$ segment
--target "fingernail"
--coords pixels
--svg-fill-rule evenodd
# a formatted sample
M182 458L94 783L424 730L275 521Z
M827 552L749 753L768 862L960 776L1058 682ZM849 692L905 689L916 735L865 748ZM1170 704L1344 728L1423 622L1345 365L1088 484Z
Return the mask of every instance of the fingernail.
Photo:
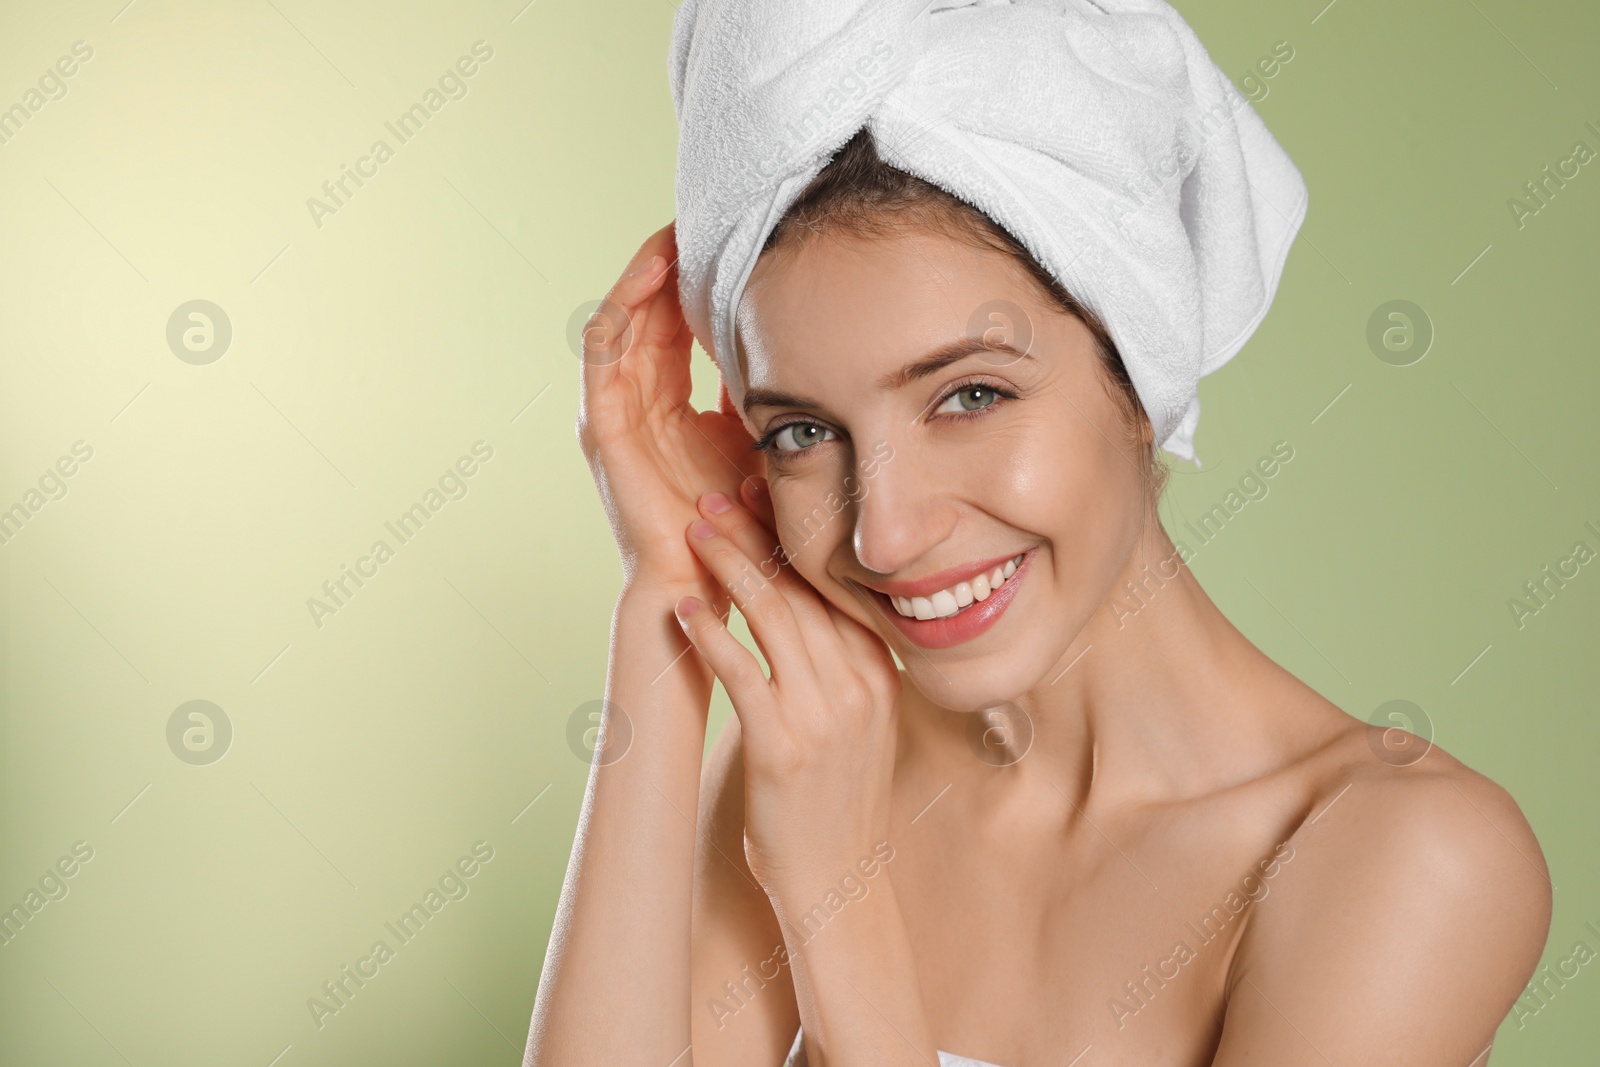
M727 511L733 506L731 500L719 491L711 491L702 496L702 504L708 512L720 514Z
M653 278L665 268L667 260L660 255L654 255L646 263L641 270L641 275L646 278Z
M691 526L691 533L698 539L704 539L709 538L715 535L717 531L714 525L704 520L699 520Z
M752 476L744 481L747 494L752 500L758 502L766 500L769 494L769 487L766 478L759 476Z
M697 610L699 606L699 602L694 598L689 596L683 596L675 605L675 613L680 620L685 620Z

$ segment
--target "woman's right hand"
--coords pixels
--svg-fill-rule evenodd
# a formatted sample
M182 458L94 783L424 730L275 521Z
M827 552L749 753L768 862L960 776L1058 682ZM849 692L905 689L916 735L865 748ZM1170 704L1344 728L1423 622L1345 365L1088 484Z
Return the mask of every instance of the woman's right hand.
M576 431L604 505L622 560L625 586L647 585L700 596L725 614L730 596L686 545L683 530L699 517L696 502L703 493L716 489L737 500L742 481L762 472L761 457L750 449L754 442L723 391L720 409L697 412L689 405L691 390L690 351L694 339L678 299L674 226L671 222L645 241L584 329L581 398Z

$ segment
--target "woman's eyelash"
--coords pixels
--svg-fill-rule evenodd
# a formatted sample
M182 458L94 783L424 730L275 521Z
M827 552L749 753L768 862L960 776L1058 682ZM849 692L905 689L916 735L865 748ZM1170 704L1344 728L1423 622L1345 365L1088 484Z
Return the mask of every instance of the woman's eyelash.
M781 451L772 447L772 443L779 433L794 426L810 425L819 426L822 424L804 420L793 420L776 425L771 428L750 446L753 451L764 451L774 453Z
M969 389L980 387L988 390L1000 398L1011 400L1019 398L1015 392L984 379L971 379L953 384L931 404L930 408L936 410L952 398ZM751 446L752 450L777 455L810 450L806 449L778 450L772 446L778 434L791 427L807 425L828 429L813 420L796 419L781 423L771 428ZM952 418L962 421L981 416L997 405L997 401L977 409L943 415L942 418Z
M989 380L978 378L956 383L938 398L931 406L935 410L952 398L970 389L981 387L994 393L997 397L1007 399L1018 399L1018 394ZM978 409L955 413L945 416L961 419L980 415L995 407L993 402Z

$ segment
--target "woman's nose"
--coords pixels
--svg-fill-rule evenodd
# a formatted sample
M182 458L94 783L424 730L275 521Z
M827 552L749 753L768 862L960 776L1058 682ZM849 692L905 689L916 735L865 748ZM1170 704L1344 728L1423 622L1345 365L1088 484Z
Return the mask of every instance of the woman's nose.
M891 574L909 567L950 534L956 518L956 507L947 481L911 448L901 447L857 477L853 548L861 565L879 574Z

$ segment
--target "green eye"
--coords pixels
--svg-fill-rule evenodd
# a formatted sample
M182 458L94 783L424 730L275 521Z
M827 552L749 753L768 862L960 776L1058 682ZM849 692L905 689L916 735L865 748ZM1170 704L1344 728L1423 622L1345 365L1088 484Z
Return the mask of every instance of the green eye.
M772 439L772 447L778 451L796 451L805 449L832 437L832 433L825 428L815 423L795 422L786 425L777 430Z
M949 397L935 411L955 413L977 410L990 406L999 395L994 388L980 384L975 384L964 387ZM951 403L959 405L956 409L950 407Z

